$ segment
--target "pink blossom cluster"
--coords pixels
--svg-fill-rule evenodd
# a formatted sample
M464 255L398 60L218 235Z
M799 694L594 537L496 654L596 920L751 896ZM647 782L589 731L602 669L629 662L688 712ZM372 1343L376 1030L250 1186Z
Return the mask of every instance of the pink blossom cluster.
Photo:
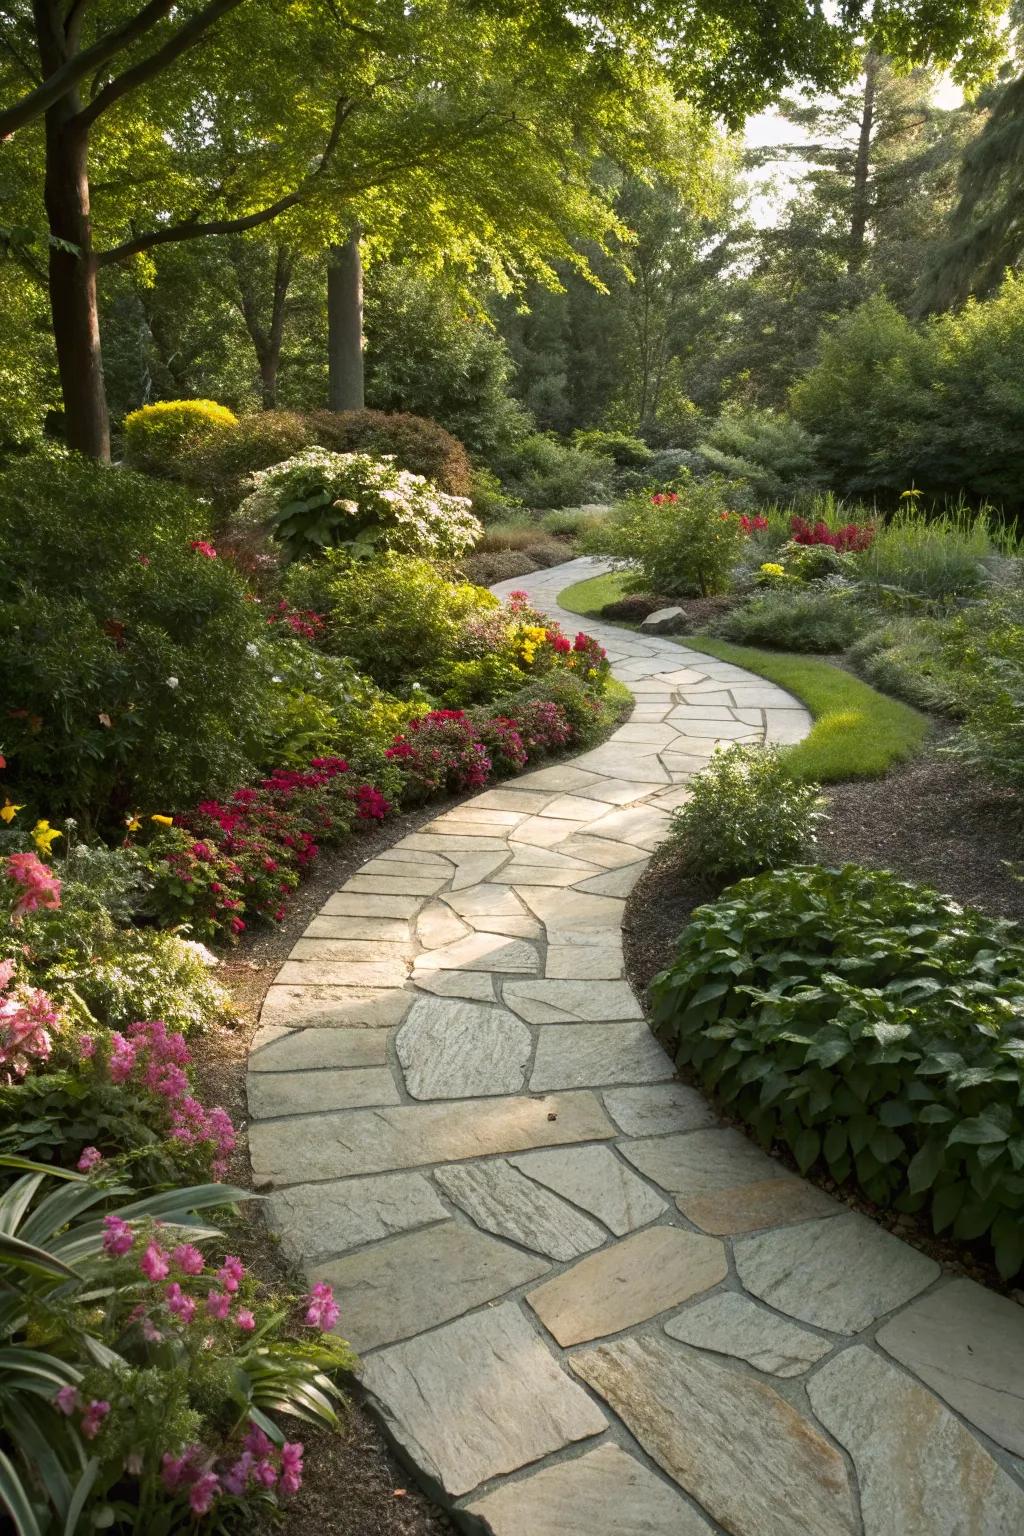
M16 967L14 960L0 961L0 1070L5 1071L8 1081L13 1077L22 1079L35 1062L48 1060L52 1047L51 1031L58 1019L57 1008L48 995L41 990L25 987L10 988Z
M5 869L6 876L21 888L12 908L12 919L16 924L25 915L41 908L58 909L61 903L61 882L47 868L35 852L21 852L9 855L6 860Z
M70 1385L66 1385L57 1391L54 1401L60 1412L69 1418L80 1413L79 1429L84 1439L91 1440L95 1439L112 1407L108 1401L92 1399L85 1404L78 1389Z
M255 1423L250 1423L239 1455L224 1471L216 1472L214 1456L198 1444L189 1445L177 1456L167 1451L162 1457L161 1480L166 1492L187 1494L190 1511L197 1517L206 1516L221 1492L242 1498L250 1489L276 1491L280 1496L289 1497L298 1492L302 1484L304 1447L301 1442L286 1442L278 1449Z
M168 1109L170 1138L190 1146L210 1145L213 1150L212 1173L217 1178L223 1177L236 1144L235 1131L229 1115L219 1106L207 1110L191 1093L185 1069L190 1061L190 1051L180 1032L170 1032L163 1020L137 1022L128 1027L127 1037L116 1031L112 1033L108 1069L111 1080L116 1083L129 1083L147 1090L165 1101Z

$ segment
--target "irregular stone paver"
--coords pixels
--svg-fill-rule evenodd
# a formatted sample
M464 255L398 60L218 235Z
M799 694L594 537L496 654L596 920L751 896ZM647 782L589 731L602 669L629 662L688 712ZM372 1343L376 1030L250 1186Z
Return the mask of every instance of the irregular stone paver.
M1016 1455L1024 1457L1024 1307L967 1279L956 1279L911 1305L879 1330L878 1342L977 1427Z
M590 625L638 701L628 726L573 763L551 763L448 809L370 860L326 902L269 991L249 1068L253 1099L301 1111L250 1125L251 1158L285 1251L312 1276L337 1270L342 1325L371 1351L363 1368L371 1396L412 1464L473 1529L499 1536L704 1536L711 1524L733 1536L953 1536L1002 1536L1022 1528L1017 1430L1019 1308L958 1281L927 1293L936 1267L722 1128L702 1098L675 1081L621 969L623 904L697 773L722 741L799 741L811 723L795 699L748 672L660 638ZM404 1033L408 1086L438 1099L345 1110L373 1081L406 1097L398 1036L417 999L433 1022ZM513 582L554 615L558 590L596 567L584 560ZM844 1460L807 1409L808 1397L859 1464L866 1520L855 1513ZM546 1292L550 1320L566 1338L622 1328L605 1346L559 1345L525 1298ZM840 1351L826 1359L837 1335L879 1320L882 1342ZM466 1026L469 1016L504 1021L495 1038ZM594 1383L608 1410L576 1386L574 1367ZM663 1470L657 1473L628 1442L629 1430ZM586 1083L575 1091L540 1091L544 1082Z
M658 1336L646 1335L611 1342L571 1356L572 1369L622 1418L647 1453L734 1536L853 1536L858 1529L844 1459L807 1418L770 1386L738 1370Z
M267 1201L272 1224L280 1234L287 1255L298 1262L338 1255L348 1250L413 1228L448 1219L449 1215L428 1178L419 1172L403 1172L373 1177L295 1185L274 1192Z
M557 1261L571 1260L604 1244L608 1234L592 1220L504 1160L496 1159L487 1162L453 1165L435 1170L435 1179L445 1194L480 1226Z
M924 1290L940 1273L939 1265L917 1250L908 1246L865 1217L853 1212L736 1241L735 1248L737 1270L747 1290L790 1316L837 1333L854 1334Z
M400 1103L399 1094L390 1070L386 1067L326 1070L251 1073L247 1079L247 1095L250 1114L259 1119L308 1114L318 1109L356 1108Z
M723 1292L693 1305L664 1325L667 1334L686 1343L744 1360L759 1370L782 1377L797 1376L831 1350L831 1344L819 1335L775 1315L738 1292Z
M330 1282L344 1302L344 1333L356 1350L363 1351L406 1338L443 1323L532 1280L549 1269L547 1262L453 1219L394 1237L334 1261L316 1263L311 1270L316 1279Z
M637 1459L613 1445L607 1444L503 1486L468 1506L468 1512L484 1522L492 1536L599 1536L708 1536L712 1529L697 1511Z
M512 1164L524 1173L595 1216L616 1235L622 1236L662 1216L667 1208L665 1202L607 1147L591 1146L548 1152L537 1152L511 1158Z
M532 1045L529 1029L504 1008L465 1001L424 997L417 1000L397 1034L395 1044L409 1094L416 1099L456 1099L513 1093L521 1090Z
M651 1318L720 1283L728 1271L722 1243L668 1226L657 1226L632 1235L579 1261L571 1268L528 1293L527 1299L546 1327L563 1347L625 1330Z
M600 1433L608 1426L606 1416L556 1362L517 1306L508 1303L461 1319L431 1333L381 1351L367 1362L362 1377L396 1441L419 1468L452 1498L468 1492L487 1479L516 1470L570 1444Z
M298 1117L271 1125L262 1122L251 1126L250 1155L255 1174L278 1183L307 1182L312 1171L322 1178L345 1177L580 1141L611 1137L615 1131L592 1093L578 1092L537 1097L498 1098L454 1103L434 1103Z
M851 1454L858 1476L866 1536L1016 1536L1024 1529L1024 1493L981 1445L933 1395L872 1351L856 1346L826 1364L807 1385L811 1404L821 1421Z

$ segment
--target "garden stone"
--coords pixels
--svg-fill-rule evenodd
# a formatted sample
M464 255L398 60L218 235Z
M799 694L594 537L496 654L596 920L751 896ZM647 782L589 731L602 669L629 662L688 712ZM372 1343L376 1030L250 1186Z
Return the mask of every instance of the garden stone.
M842 1456L802 1413L765 1382L652 1334L609 1342L572 1355L571 1368L621 1417L647 1453L733 1536L854 1536L859 1530L848 1478Z
M683 627L685 617L683 609L677 605L653 611L641 621L640 628L641 632L658 634L675 632Z
M603 1095L606 1108L622 1131L630 1137L646 1137L674 1132L682 1132L713 1126L717 1123L717 1117L701 1094L682 1084L674 1082L641 1087L608 1088Z
M618 1237L659 1218L667 1208L665 1201L638 1177L607 1147L568 1148L555 1152L536 1152L510 1158L514 1167L595 1216Z
M521 1173L507 1161L500 1160L435 1169L435 1179L445 1194L479 1226L559 1262L578 1257L605 1243L607 1234L579 1211Z
M330 1257L409 1229L448 1219L448 1213L427 1177L423 1174L402 1172L373 1177L295 1185L272 1193L267 1203L273 1225L280 1235L287 1256L299 1263L323 1257Z
M884 1325L877 1336L880 1344L972 1423L1012 1453L1024 1457L1024 1307L967 1279L956 1279L913 1304Z
M248 1066L249 1073L298 1071L314 1068L369 1067L385 1065L387 1058L387 1032L367 1029L301 1030L288 1030L281 1027L264 1025L259 1029L251 1042Z
M400 1023L414 1000L410 992L341 985L282 984L279 979L269 989L260 1014L261 1024L285 1026L294 1029L388 1029Z
M518 859L513 859L499 872L494 875L494 881L516 887L535 887L544 886L564 889L574 886L589 874L596 873L593 865L571 868L564 865L537 865L527 864Z
M615 1132L594 1095L584 1092L539 1096L411 1105L303 1116L270 1125L261 1122L251 1126L250 1155L256 1176L279 1183L307 1182L313 1170L323 1179L347 1177L609 1137Z
M455 870L449 890L454 892L472 888L482 881L493 875L508 861L509 851L507 845L499 852L455 855Z
M746 1289L786 1315L837 1333L853 1334L869 1326L875 1319L909 1301L939 1276L940 1265L855 1212L739 1240L734 1247L738 1273Z
M579 796L609 804L627 804L644 798L651 793L651 785L627 779L609 778L601 778L591 785L580 789L576 792Z
M545 814L525 820L510 836L509 845L513 852L517 851L520 844L539 847L552 847L559 844L577 829L578 821L574 819L555 818Z
M781 1175L727 1189L675 1197L677 1206L695 1225L706 1231L721 1235L743 1233L767 1228L788 1226L817 1218L840 1215L846 1207L809 1183L780 1169Z
M550 979L518 980L505 982L503 990L504 1002L529 1023L537 1024L573 1020L594 1022L620 1020L639 1020L642 1016L639 1005L628 983L624 981L606 981L590 984L579 981Z
M341 889L346 894L395 895L399 896L412 895L428 896L434 894L443 887L449 877L441 873L434 875L424 870L420 875L355 875L345 882Z
M408 963L401 957L395 959L363 962L344 959L328 959L298 958L285 961L278 974L279 981L288 984L320 986L339 986L348 985L366 988L402 988L408 977ZM307 941L320 944L328 941Z
M518 886L517 891L531 911L546 927L549 941L555 943L603 943L612 935L618 942L625 903L620 900L571 890L555 892L545 888L534 889L527 886Z
M865 1536L1018 1536L1024 1528L1024 1492L936 1397L877 1354L863 1347L854 1347L829 1362L807 1383L811 1405L822 1423L851 1454L858 1476Z
M557 979L617 979L622 976L624 967L622 951L619 945L610 943L602 946L588 945L549 945L545 962L545 976Z
M557 797L548 804L540 814L545 817L550 817L578 822L587 822L598 818L604 814L603 806L595 800L569 794L565 794Z
M385 1066L344 1070L322 1070L249 1073L246 1080L249 1113L260 1119L306 1114L318 1110L333 1110L399 1103L399 1096L390 1069Z
M551 1465L512 1483L507 1483L468 1506L468 1512L482 1521L491 1536L608 1536L711 1536L711 1529L700 1513L637 1459L612 1444L604 1444L570 1460Z
M526 909L513 892L504 884L482 882L464 891L446 893L443 899L459 916L471 921L479 917L516 916L526 916Z
M628 866L636 866L639 861L646 861L648 851L626 842L620 842L605 836L592 836L592 827L576 834L563 845L566 851L606 870L613 870Z
M584 892L621 898L628 896L646 868L646 861L625 865L589 880L579 882L575 888Z
M311 920L303 936L312 939L383 940L412 943L412 930L408 920L394 918L335 915L320 915Z
M437 996L463 998L474 1001L485 1002L496 1001L495 983L492 975L476 972L457 972L439 971L432 973L414 973L413 980L417 989Z
M322 913L355 916L375 916L405 918L412 918L424 903L424 898L410 894L390 895L339 892L331 896L322 908Z
M530 1084L532 1092L561 1087L594 1087L612 1084L653 1082L674 1077L674 1066L644 1021L592 1024L550 1025L539 1036Z
M667 1334L685 1343L743 1360L761 1371L783 1377L799 1376L831 1349L830 1343L817 1334L778 1317L740 1293L722 1292L688 1308L664 1325Z
M671 1193L689 1198L768 1179L788 1177L787 1170L771 1159L738 1131L730 1128L697 1130L689 1133L623 1144L623 1153L640 1171Z
M444 969L464 969L491 972L535 974L541 969L539 955L533 944L520 940L511 940L502 935L483 931L476 931L453 943L420 955L416 962L417 975Z
M535 1279L549 1268L548 1263L459 1222L450 1220L396 1236L333 1261L316 1263L310 1270L316 1280L328 1282L344 1300L343 1322L345 1338L361 1353L433 1328Z
M417 919L416 928L416 938L424 948L431 949L451 944L467 936L470 931L469 926L463 922L450 907L440 901L432 901L422 909Z
M364 1364L362 1381L403 1453L452 1499L466 1493L489 1479L517 1469L607 1429L607 1418L585 1392L560 1368L515 1303L506 1303L437 1328L434 1332L381 1351Z
M478 855L486 852L502 854L507 850L504 838L495 835L489 838L469 837L457 833L438 835L417 832L408 836L395 846L421 852L432 852L451 859L457 853Z
M409 1094L416 1099L452 1099L513 1093L521 1089L532 1047L530 1032L509 1010L460 1000L419 998L396 1035L396 1048Z
M593 784L599 780L600 775L582 769L577 766L559 765L530 772L517 778L517 785L524 789L549 791L553 793L568 792L578 792L581 787Z
M563 1348L633 1327L722 1282L728 1270L722 1243L669 1226L656 1226L634 1234L577 1262L574 1266L528 1293L526 1299L550 1332Z

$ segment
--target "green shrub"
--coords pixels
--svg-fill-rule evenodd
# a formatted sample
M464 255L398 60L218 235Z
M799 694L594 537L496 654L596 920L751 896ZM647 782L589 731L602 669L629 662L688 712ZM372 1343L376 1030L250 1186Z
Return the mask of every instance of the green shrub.
M824 818L819 785L797 781L789 771L781 749L737 744L715 751L708 763L689 783L690 798L673 815L670 842L683 853L688 867L700 877L737 877L796 862L812 853L817 827Z
M875 686L922 709L952 712L956 711L958 689L956 671L947 658L944 650L950 626L944 620L896 616L870 629L855 640L848 651L849 660L859 674Z
M990 779L1024 791L1024 589L1004 592L990 603L962 612L950 626L946 655L955 667L958 711L963 715L964 727L953 749L975 769Z
M986 508L974 513L962 507L940 515L927 517L916 511L901 512L880 527L870 547L856 557L861 581L869 588L888 588L911 593L930 600L942 601L976 593L987 585L990 579L989 563L999 558L1001 551L1014 547Z
M823 581L833 577L854 578L857 573L856 557L835 548L828 543L802 544L790 539L778 549L773 557L775 561L782 564L787 575L791 576L804 583Z
M710 426L698 446L698 451L710 470L747 484L758 502L769 502L808 495L823 482L816 454L817 439L792 417L766 409L727 408Z
M221 442L237 426L238 418L228 408L210 400L159 401L128 414L123 423L126 459L132 467L155 474L174 475L185 457L191 452Z
M448 581L426 560L388 554L353 566L340 551L327 551L322 561L306 566L292 566L285 587L297 607L315 609L326 621L321 644L329 653L350 657L383 688L396 689L416 682L445 658L453 656L467 617L499 606L496 599L479 587Z
M51 821L70 813L89 826L116 823L135 808L163 812L251 777L268 685L252 657L267 627L235 571L206 544L205 510L188 493L129 470L109 468L67 453L21 460L0 474L0 696L5 704L1 739L12 796Z
M589 552L609 555L630 567L626 585L634 589L665 594L672 597L714 594L728 589L733 566L745 538L739 519L730 509L734 486L715 475L699 481L687 473L676 482L676 489L652 494L645 491L632 495L593 531L584 543Z
M867 621L854 593L841 589L788 587L765 591L730 609L715 621L712 632L736 643L755 646L762 645L783 650L826 653L843 651L855 640Z
M556 509L545 513L540 520L541 527L548 533L556 537L573 540L584 538L602 523L608 513L596 506L582 506Z
M891 873L848 866L841 870L795 868L748 878L693 914L672 966L653 982L654 1026L680 1065L687 1065L767 1144L776 1139L789 1147L803 1172L818 1165L840 1184L852 1179L872 1201L906 1211L930 1209L934 1229L966 1241L988 1236L1001 1273L1009 1279L1024 1265L1024 1188L1020 1151L1024 1136L1024 939L1019 928L958 905L933 891L902 882Z
M553 508L606 499L611 474L607 457L566 446L558 440L541 433L533 433L519 439L497 462L496 467L506 491L531 509Z
M569 723L572 745L586 748L601 738L608 726L622 709L622 694L609 689L606 703L594 687L573 674L555 670L535 679L513 692L494 701L489 712L496 715L506 715L516 718L524 705L542 703L556 705Z
M517 519L488 525L473 548L479 553L488 553L500 550L525 550L546 541L545 532L533 518L523 517ZM565 549L559 549L564 559Z
M474 514L486 526L493 522L507 521L519 509L515 499L505 492L497 475L486 466L474 465L471 471L469 495Z
M642 439L624 432L596 429L576 430L572 436L572 446L587 453L596 454L610 459L619 467L640 468L649 464L653 456L652 451Z
M469 497L473 490L473 477L469 458L461 442L437 423L429 418L401 412L366 410L339 413L323 410L311 412L305 419L313 443L338 453L361 453L376 457L393 456L398 467L422 476L451 496Z
M314 444L313 436L307 418L293 411L268 411L242 417L232 431L192 446L180 459L177 470L178 477L213 497L219 507L233 507L243 498L250 474L287 460Z
M453 559L465 553L480 535L480 525L470 512L468 500L443 493L423 477L397 467L392 461L354 453L338 453L320 448L312 448L252 476L253 489L237 511L238 525L268 527L292 560L310 557L329 547L344 548L352 558L365 558L386 549L438 559Z

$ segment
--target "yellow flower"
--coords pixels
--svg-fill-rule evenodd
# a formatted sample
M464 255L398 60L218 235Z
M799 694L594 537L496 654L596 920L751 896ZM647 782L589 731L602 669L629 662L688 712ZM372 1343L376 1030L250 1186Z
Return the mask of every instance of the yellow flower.
M126 827L129 832L137 832L141 827L141 821L137 813L130 813L126 818Z
M782 576L786 574L784 568L781 564L773 562L766 562L761 565L760 569L761 573L771 576Z
M13 820L18 811L25 807L21 804L15 804L6 796L4 805L0 810L0 818L9 825Z
M51 845L53 841L63 836L62 832L51 828L48 820L39 820L33 830L32 836L38 850L44 857L49 855L51 851Z
M153 814L150 818L151 821L160 825L169 827L173 825L173 818L169 816L157 814Z

